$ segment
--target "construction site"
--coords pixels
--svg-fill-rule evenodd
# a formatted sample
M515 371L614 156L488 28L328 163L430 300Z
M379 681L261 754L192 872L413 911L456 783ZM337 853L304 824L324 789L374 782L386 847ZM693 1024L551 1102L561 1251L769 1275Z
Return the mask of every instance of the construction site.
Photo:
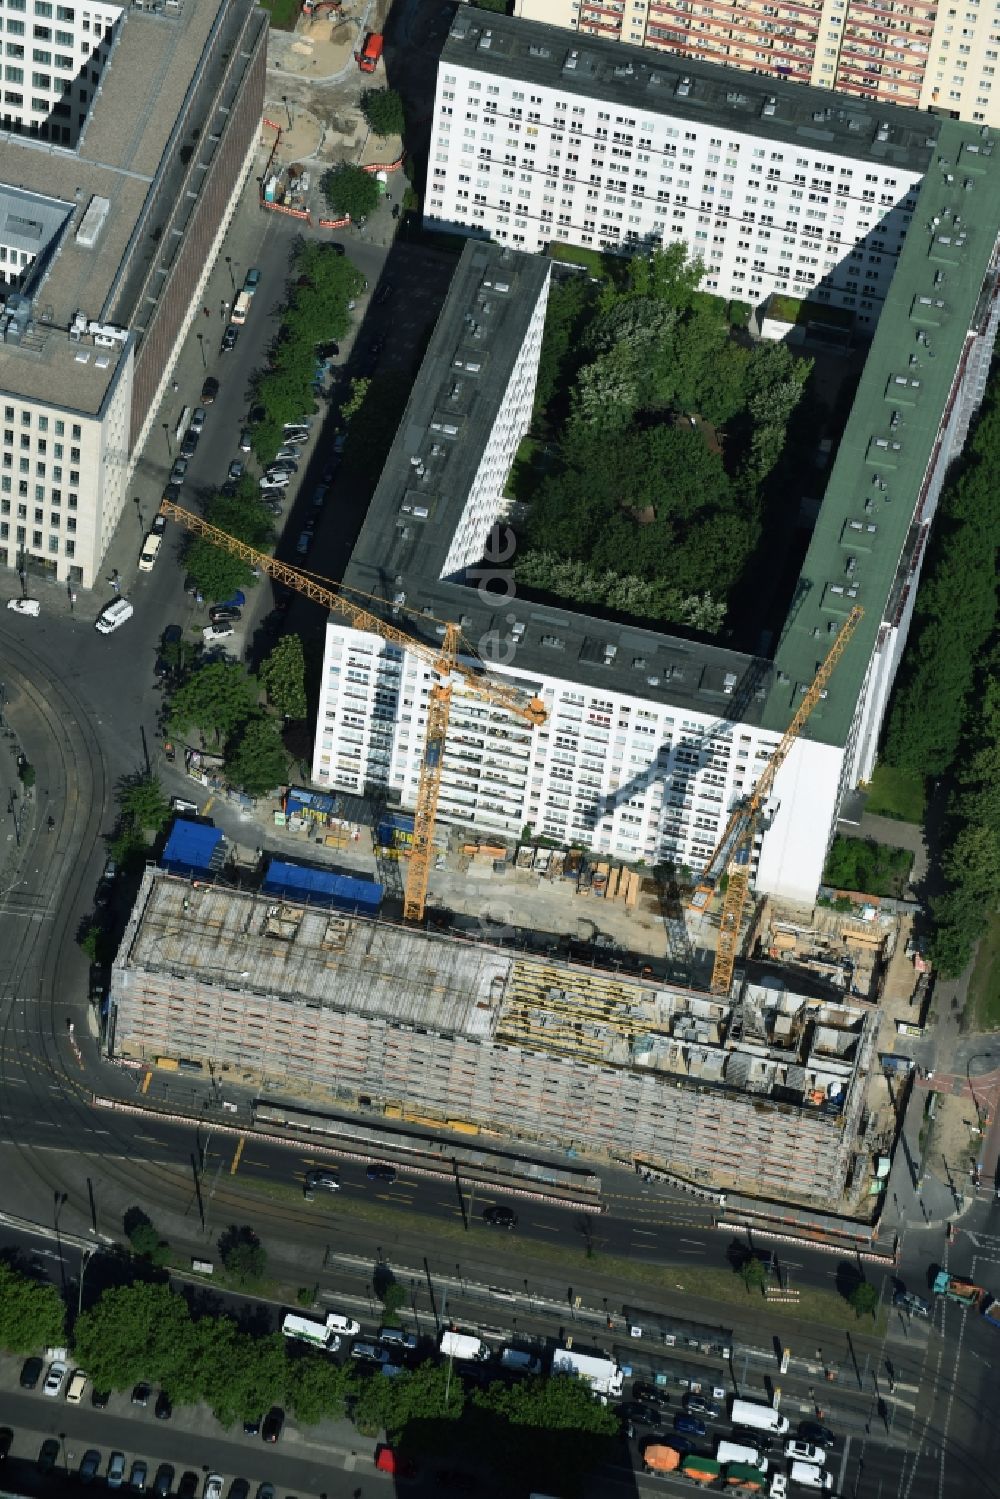
M107 1038L110 1055L147 1064L211 1070L221 1080L395 1118L532 1143L535 1147L648 1164L712 1189L830 1205L846 1200L865 1156L866 1094L876 1049L877 1015L866 1006L797 994L776 976L738 983L733 1001L641 976L614 972L235 889L147 869L112 972Z

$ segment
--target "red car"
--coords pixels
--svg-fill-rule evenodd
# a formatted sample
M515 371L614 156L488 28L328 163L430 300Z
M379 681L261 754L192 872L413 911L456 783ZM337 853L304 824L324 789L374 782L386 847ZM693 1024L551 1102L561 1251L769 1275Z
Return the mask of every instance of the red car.
M417 1466L409 1459L403 1456L390 1446L381 1444L375 1448L375 1469L405 1480L417 1478Z

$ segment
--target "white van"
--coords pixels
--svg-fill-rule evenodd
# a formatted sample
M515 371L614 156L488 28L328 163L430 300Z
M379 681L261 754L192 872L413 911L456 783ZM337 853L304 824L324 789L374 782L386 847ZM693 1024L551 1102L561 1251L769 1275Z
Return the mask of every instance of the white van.
M768 1468L768 1460L754 1447L724 1440L720 1440L715 1457L722 1466L728 1463L740 1463L755 1467L766 1473Z
M95 626L98 632L107 635L112 633L131 618L135 611L128 599L120 597L105 607L97 618Z
M777 1435L785 1435L789 1429L789 1420L769 1405L737 1398L732 1402L731 1419L734 1426L761 1430Z
M354 1337L360 1333L361 1329L360 1323L353 1319L339 1314L329 1313L325 1319L327 1328L341 1336Z
M833 1482L832 1475L826 1470L809 1463L796 1461L791 1464L790 1477L792 1482L809 1488L828 1490L832 1489Z
M140 571L148 572L152 571L162 542L162 535L151 531L146 537L142 545L138 566Z

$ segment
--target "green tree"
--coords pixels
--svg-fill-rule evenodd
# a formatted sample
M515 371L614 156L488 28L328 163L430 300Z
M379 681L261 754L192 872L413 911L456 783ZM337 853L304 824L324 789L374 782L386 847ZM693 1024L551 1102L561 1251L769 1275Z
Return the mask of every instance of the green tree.
M406 1303L406 1295L405 1288L394 1280L388 1279L384 1282L376 1285L376 1289L382 1304L382 1320L385 1325L398 1325L400 1320L398 1314L400 1310Z
M166 1285L141 1282L104 1292L95 1306L79 1316L74 1328L74 1352L76 1360L87 1370L97 1388L122 1390L142 1378L161 1381L176 1389L175 1379L168 1377L186 1362L195 1341L192 1322L185 1299Z
M253 1229L248 1226L233 1225L220 1237L219 1244L220 1255L227 1272L243 1287L259 1284L266 1274L268 1258L267 1253Z
M259 677L271 705L277 713L286 718L301 719L307 715L307 702L305 688L305 664L301 636L290 634L282 637L259 667Z
M170 817L170 805L158 778L154 774L138 773L124 777L119 783L117 794L121 816L128 823L136 828L158 833Z
M340 417L345 424L349 424L352 419L362 407L371 383L370 379L363 377L351 379L348 395L341 405L340 410Z
M29 763L23 756L18 763L18 775L24 787L28 790L36 784L36 772L34 766Z
M767 1281L767 1270L765 1264L755 1255L748 1255L741 1266L741 1274L748 1291L755 1290L763 1291Z
M197 726L205 736L213 736L217 744L227 738L244 722L258 711L259 685L240 663L232 661L213 661L202 666L177 689L170 702L170 722L172 734L176 737Z
M349 215L354 222L366 217L374 211L378 204L380 195L378 184L373 174L366 172L361 168L347 163L342 163L325 173L320 187L332 212Z
M65 1309L58 1290L54 1285L34 1281L0 1261L0 1348L11 1354L25 1354L46 1346L60 1346L65 1339Z
M236 590L251 587L256 581L250 564L227 552L212 542L201 537L194 537L189 540L184 553L184 564L191 583L206 600L223 600L229 598Z
M367 89L362 92L360 102L362 113L371 128L379 137L402 136L404 129L404 113L402 96L397 92L387 87L376 89Z
M167 1265L170 1255L169 1244L163 1240L153 1224L146 1219L135 1223L128 1234L129 1241L135 1254L158 1267Z
M282 1334L276 1333L261 1337L241 1333L228 1320L219 1318L217 1324L228 1324L225 1328L219 1327L219 1336L225 1335L226 1345L223 1357L214 1359L211 1368L206 1370L204 1395L220 1423L227 1427L235 1422L257 1417L271 1406L285 1401L288 1378L288 1362Z
M310 1351L289 1361L287 1376L287 1398L297 1420L302 1424L313 1425L324 1419L340 1419L344 1412L345 1397L352 1385L353 1371L346 1365L339 1365L327 1356Z
M629 261L627 294L642 297L651 297L671 307L683 311L693 307L695 295L705 272L704 264L698 257L688 257L687 248L681 240L654 252L647 257L638 255Z
M461 1379L447 1365L428 1362L390 1379L374 1378L363 1381L359 1386L353 1408L355 1422L361 1430L372 1433L384 1428L390 1441L397 1440L411 1423L458 1419L464 1407L465 1394Z
M859 1319L866 1314L874 1315L879 1302L879 1294L875 1287L869 1282L862 1280L854 1286L846 1298Z
M597 1402L584 1382L562 1376L521 1380L513 1384L497 1381L472 1396L471 1427L484 1422L483 1435L494 1449L502 1453L510 1491L543 1483L554 1492L574 1492L585 1476L603 1467L612 1457L620 1439L618 1412Z
M235 730L227 744L225 761L226 773L248 796L259 797L273 790L284 783L287 777L288 761L277 725L272 719L259 715L248 719Z

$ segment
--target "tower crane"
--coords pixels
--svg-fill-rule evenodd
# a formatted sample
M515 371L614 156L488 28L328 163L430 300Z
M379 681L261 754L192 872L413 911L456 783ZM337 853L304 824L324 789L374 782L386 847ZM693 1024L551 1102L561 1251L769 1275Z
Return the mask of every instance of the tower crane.
M861 607L854 607L843 624L783 735L749 794L732 812L714 852L689 901L689 909L705 912L723 874L728 873L710 989L713 995L728 995L731 987L744 909L749 891L752 848L762 810L771 793L778 771L822 695L864 612Z
M404 894L404 920L420 921L424 916L445 747L455 678L480 699L516 715L535 727L545 722L548 713L538 697L528 697L516 687L480 672L460 661L461 635L458 624L444 622L442 643L436 649L391 624L343 590L336 589L239 540L173 502L162 499L158 512L278 581L346 618L354 626L402 648L429 666L436 677L429 694L428 717L414 816L414 830Z

